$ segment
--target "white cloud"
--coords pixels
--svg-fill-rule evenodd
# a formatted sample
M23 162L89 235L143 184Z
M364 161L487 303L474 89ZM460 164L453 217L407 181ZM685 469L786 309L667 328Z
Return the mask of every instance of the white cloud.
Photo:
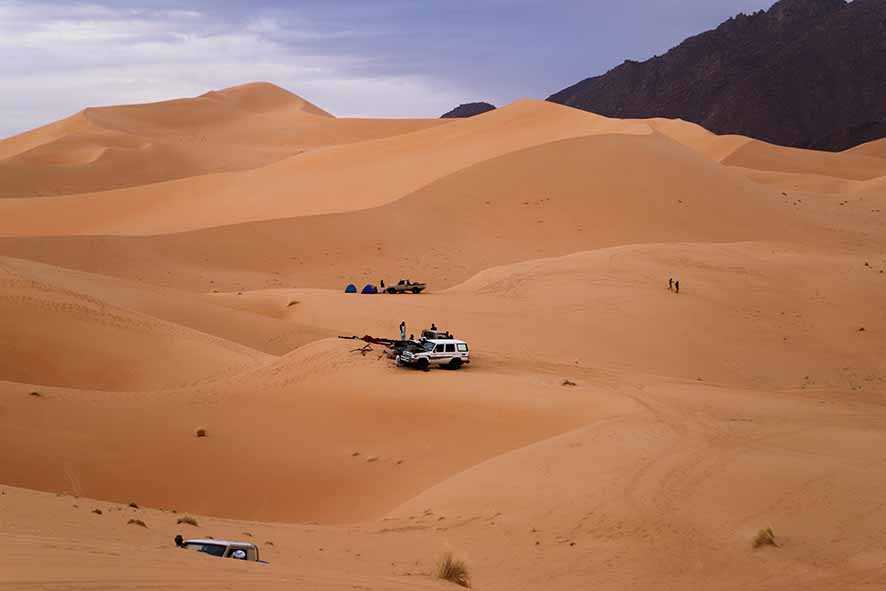
M460 102L466 93L450 84L419 75L370 74L373 57L335 51L334 39L358 35L350 31L320 31L303 21L284 27L271 15L259 15L247 22L225 23L199 12L132 9L116 9L97 4L58 5L0 0L0 50L5 58L0 77L0 138L63 117L87 106L151 101L201 94L205 91L256 80L272 81L341 116L437 116ZM322 37L325 52L304 49Z

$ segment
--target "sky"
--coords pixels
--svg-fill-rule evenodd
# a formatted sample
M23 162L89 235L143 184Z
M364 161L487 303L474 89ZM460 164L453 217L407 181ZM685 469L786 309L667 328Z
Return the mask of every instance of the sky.
M54 0L0 0L0 138L62 118L89 106L143 102L190 96L251 81L272 81L338 116L404 117L409 116L438 116L461 103L484 100L500 106L522 97L543 98L586 77L601 74L627 59L642 60L662 53L685 38L711 28L735 14L767 8L774 0L361 0L94 0L84 3Z

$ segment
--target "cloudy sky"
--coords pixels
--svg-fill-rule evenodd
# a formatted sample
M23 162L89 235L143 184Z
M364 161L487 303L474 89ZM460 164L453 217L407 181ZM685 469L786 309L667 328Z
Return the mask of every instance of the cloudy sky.
M601 73L627 59L644 59L664 51L686 37L712 27L732 15L768 7L773 0L178 0L94 0L86 3L52 0L0 0L0 138L74 113L86 106L140 102L192 95L249 81L268 80L291 90L339 116L438 116L461 102L486 100L500 105L525 96L542 98L583 78Z

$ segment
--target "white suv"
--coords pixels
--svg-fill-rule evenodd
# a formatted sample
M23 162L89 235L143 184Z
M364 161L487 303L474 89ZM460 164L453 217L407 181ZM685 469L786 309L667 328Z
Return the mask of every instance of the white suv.
M418 347L408 349L399 354L396 359L399 364L411 366L423 370L429 369L432 365L443 366L453 369L459 369L465 364L470 363L470 356L468 344L463 341L451 338L445 339L427 339L423 338Z
M181 540L177 537L176 544L183 548L209 554L217 557L241 559L242 560L264 562L260 560L258 547L254 544L247 542L238 542L222 540L208 539L195 539Z

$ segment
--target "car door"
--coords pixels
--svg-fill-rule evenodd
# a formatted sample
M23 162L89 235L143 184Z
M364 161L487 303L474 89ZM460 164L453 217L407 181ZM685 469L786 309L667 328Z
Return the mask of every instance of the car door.
M432 354L432 358L433 362L437 364L441 364L446 362L447 356L445 349L446 345L442 343L438 343L435 348Z

